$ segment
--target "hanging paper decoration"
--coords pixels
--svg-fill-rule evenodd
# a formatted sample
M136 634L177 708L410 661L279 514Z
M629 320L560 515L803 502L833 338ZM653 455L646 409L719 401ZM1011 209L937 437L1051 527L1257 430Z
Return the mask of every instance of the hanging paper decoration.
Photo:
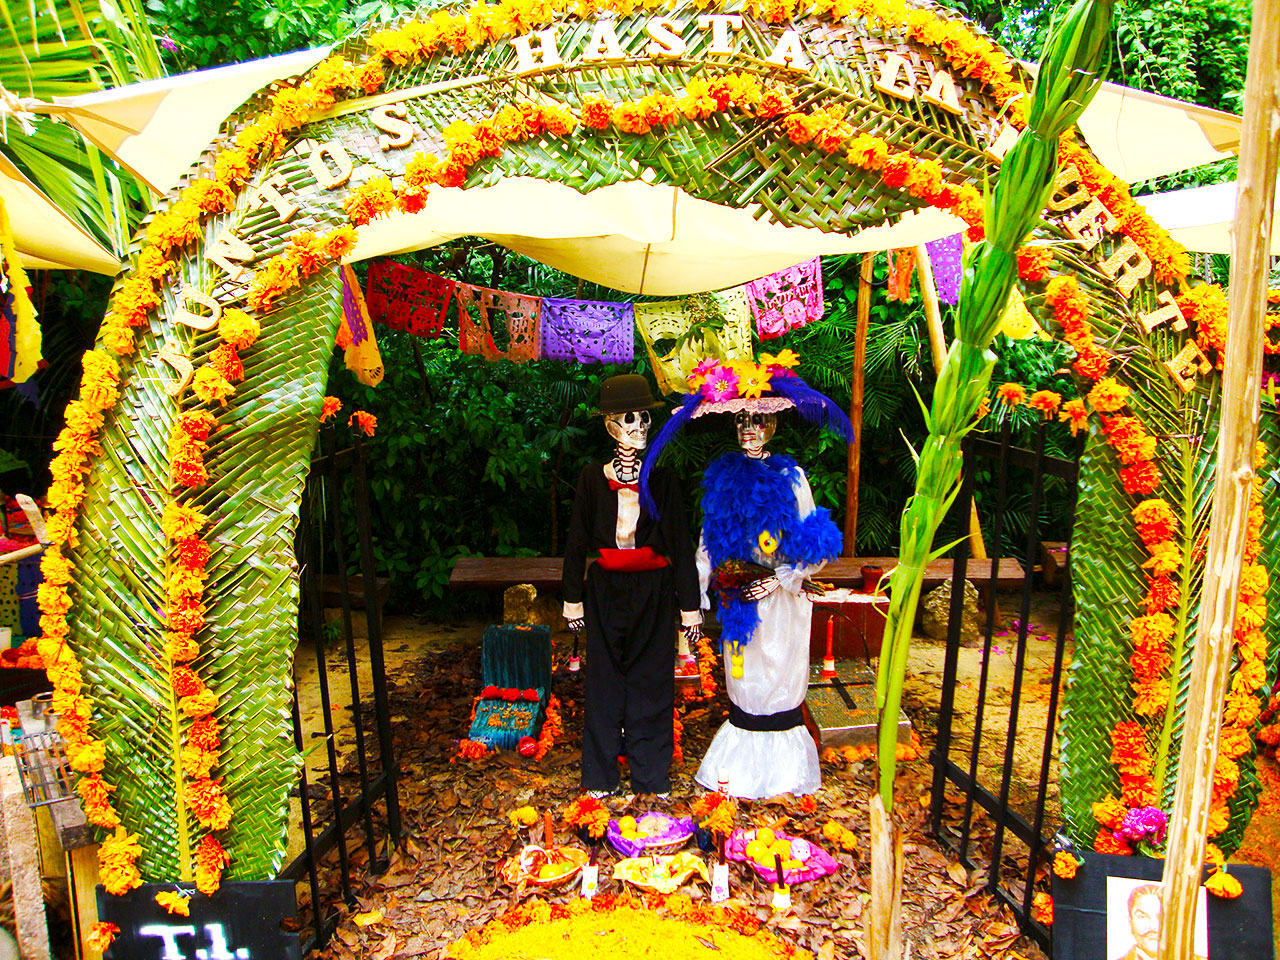
M824 297L820 258L815 258L745 284L745 291L755 320L757 332L761 340L772 339L819 319L824 315Z
M914 275L916 255L914 249L907 248L889 252L889 273L886 294L888 301L908 302L912 295L912 279Z
M540 298L459 283L454 290L459 310L459 340L462 353L481 355L490 360L506 359L521 362L538 359Z
M634 316L632 304L543 297L541 309L541 349L543 358L576 361L580 363L631 363L634 358Z
M1026 306L1024 299L1015 286L1010 292L1005 312L1002 316L999 332L1012 339L1024 339L1038 333L1043 340L1048 338Z
M29 294L29 283L14 242L9 219L2 200L0 200L0 374L0 378L23 384L38 368L41 357L41 332Z
M340 269L342 280L343 322L350 332L350 341L344 348L344 364L352 371L360 382L375 387L384 377L384 366L357 277L350 265L342 265Z
M373 320L426 339L434 339L440 337L456 283L452 280L388 260L374 262L369 268L366 298L369 314Z
M681 300L636 304L634 308L636 327L644 341L661 393L668 394L690 392L687 376L702 359L709 358L753 360L750 311L745 288L738 287L712 294L703 294Z
M933 273L936 291L940 302L953 305L958 303L963 267L963 235L958 233L935 241L929 241L926 245Z

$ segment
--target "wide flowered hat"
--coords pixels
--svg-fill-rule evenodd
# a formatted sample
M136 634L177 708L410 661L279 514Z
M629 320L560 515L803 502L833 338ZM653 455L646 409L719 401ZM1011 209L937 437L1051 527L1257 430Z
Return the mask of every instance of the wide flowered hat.
M798 356L788 348L775 355L763 353L757 361L707 359L698 364L688 378L693 390L676 410L650 444L641 469L639 488L641 503L652 516L659 516L649 488L648 479L664 448L690 420L707 414L747 412L775 413L793 409L805 420L833 430L851 444L854 440L854 430L845 412L826 396L809 386L794 372L800 361Z

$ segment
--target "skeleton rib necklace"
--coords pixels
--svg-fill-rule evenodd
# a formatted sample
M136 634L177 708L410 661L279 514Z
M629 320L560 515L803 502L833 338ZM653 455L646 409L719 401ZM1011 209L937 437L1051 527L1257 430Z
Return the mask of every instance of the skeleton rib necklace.
M636 451L619 443L616 447L616 454L612 462L612 467L619 483L631 483L638 480L640 468L640 459Z

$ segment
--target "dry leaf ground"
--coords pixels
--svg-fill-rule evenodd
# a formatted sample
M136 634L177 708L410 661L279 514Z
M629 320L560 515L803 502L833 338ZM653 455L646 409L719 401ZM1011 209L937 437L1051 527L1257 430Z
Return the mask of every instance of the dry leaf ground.
M406 838L383 874L370 873L364 847L352 846L353 897L328 945L312 958L436 958L450 942L526 897L576 897L576 890L518 893L496 880L494 866L530 838L509 824L506 813L523 804L559 810L577 796L582 710L581 677L563 669L563 637L558 637L555 691L562 701L566 734L541 764L506 753L475 762L452 762L456 738L464 734L472 698L479 689L479 622L433 625L389 617L385 632L393 732L401 770L400 791ZM932 774L926 758L936 726L936 691L941 647L922 642L914 658L908 710L927 748L921 759L900 764L896 806L907 835L903 915L914 958L1041 958L1044 953L1020 934L1012 915L986 892L982 870L966 870L945 847L925 833ZM779 917L770 916L768 889L742 865L732 866L734 894L753 907L770 927L826 960L861 957L868 882L866 798L873 785L873 764L860 762L845 768L826 767L815 811L803 814L798 798L742 804L739 824L778 825L830 848L820 830L832 818L857 834L860 846L852 852L833 851L842 867L834 876L793 889L794 910ZM610 802L617 814L660 810L683 815L700 790L691 781L699 759L728 710L722 689L712 701L682 704L685 763L673 771L674 788L670 800L621 797ZM343 684L332 679L344 791L355 789L355 765ZM319 730L313 686L314 656L303 651L299 659L299 686L311 734ZM992 832L988 819L976 818L971 854L981 866ZM336 852L323 864L328 895L338 900ZM307 760L320 785L328 783L321 750ZM952 790L946 794L945 816L959 817L963 799ZM603 890L611 890L609 851L601 855ZM328 660L335 675L345 670L345 653L334 651ZM558 824L559 842L577 842ZM367 673L361 689L369 718ZM705 897L704 886L687 891Z

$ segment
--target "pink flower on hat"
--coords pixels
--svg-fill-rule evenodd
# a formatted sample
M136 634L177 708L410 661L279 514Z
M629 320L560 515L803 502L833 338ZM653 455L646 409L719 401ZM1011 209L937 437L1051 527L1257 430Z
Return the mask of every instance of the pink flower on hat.
M706 375L706 379L701 388L704 397L708 400L714 402L722 402L736 397L739 378L735 372L727 366L717 363Z

